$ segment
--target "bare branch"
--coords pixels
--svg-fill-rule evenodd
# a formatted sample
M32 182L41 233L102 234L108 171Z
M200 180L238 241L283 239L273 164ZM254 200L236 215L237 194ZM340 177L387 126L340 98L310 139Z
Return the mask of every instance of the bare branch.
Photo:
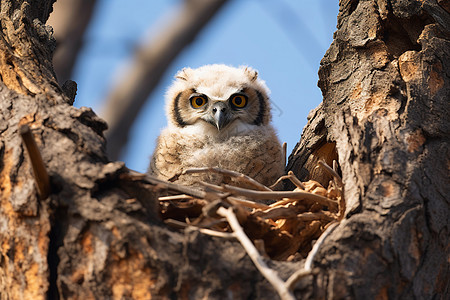
M166 201L183 200L189 200L194 199L193 197L188 195L182 194L179 195L165 196L163 196L158 198L159 201Z
M274 184L270 186L271 187L269 188L273 190L281 181L286 180L290 180L297 188L305 190L305 188L303 184L295 175L291 170L290 172L289 170L288 175L284 175L279 178Z
M200 0L191 0L189 1L182 1L176 14L166 23L165 30L161 31L156 37L137 49L135 57L129 64L129 68L124 72L119 80L106 98L102 115L109 124L109 129L107 133L109 159L115 160L119 157L122 146L126 144L129 130L140 110L150 94L157 85L167 68L182 50L188 45L215 14L227 1L221 0L204 1Z
M239 205L251 208L258 209L266 209L271 207L263 203L260 203L252 201L239 198L238 197L228 196L227 199L228 200L234 205L238 206Z
M43 162L42 157L28 125L21 125L19 131L28 153L32 167L37 187L38 187L40 198L44 199L48 197L51 191L50 183L48 174L45 166Z
M321 166L336 179L337 183L341 186L339 187L343 187L343 183L341 178L334 169L329 166L322 160L317 163Z
M236 237L242 245L253 262L257 268L261 273L271 284L279 294L281 299L286 300L294 300L295 298L293 294L289 290L282 279L278 275L275 271L268 267L259 253L251 241L244 232L235 215L232 208L227 209L220 207L217 211L218 214L226 218Z
M183 174L202 173L214 173L232 177L237 179L237 180L248 184L262 191L271 191L271 189L262 184L250 177L241 173L234 171L219 168L215 167L207 167L203 168L195 168L189 169L184 171Z
M228 185L224 185L224 190L240 195L247 197L254 200L273 200L285 198L289 198L293 200L313 201L325 206L328 206L333 209L337 208L337 202L322 196L303 191L275 191L269 192L261 191L257 191L236 187Z
M302 221L311 221L318 220L331 221L335 220L335 217L333 217L330 215L328 215L323 212L318 212L314 213L310 212L305 212L307 213L304 213L297 215L297 218Z
M307 270L311 270L313 261L320 247L323 243L325 239L325 238L341 223L337 222L330 225L329 226L322 234L319 238L314 245L312 249L309 253L305 262L305 267L303 267Z
M83 36L89 24L97 1L95 0L67 0L56 2L53 7L53 13L51 14L47 23L53 27L55 33L54 35L57 42L57 47L53 57L53 63L56 74L60 83L64 83L68 79L70 79L71 74L80 50L83 44Z
M313 261L320 247L323 243L325 239L339 224L339 222L338 222L331 224L322 234L319 238L314 245L312 249L309 253L306 259L304 268L299 270L290 276L288 280L286 282L286 286L290 289L292 289L295 283L299 281L302 278L310 274L311 274Z
M264 219L270 219L275 220L283 218L284 219L289 218L293 218L297 216L297 214L293 209L286 207L275 207L269 209L265 211L258 211L253 214Z
M234 233L230 233L217 231L205 228L202 228L187 224L187 223L182 222L172 219L168 219L164 221L167 225L170 225L182 229L180 228L185 228L191 230L198 231L204 234L212 236L217 237L228 239L236 239L236 237Z

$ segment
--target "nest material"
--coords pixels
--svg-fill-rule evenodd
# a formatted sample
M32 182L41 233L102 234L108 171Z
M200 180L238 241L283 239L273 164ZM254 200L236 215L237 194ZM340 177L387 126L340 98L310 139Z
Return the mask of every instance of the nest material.
M305 258L311 250L313 243L332 223L340 221L343 217L345 209L345 203L342 191L342 181L336 171L337 165L332 168L320 161L319 165L329 172L334 178L326 188L316 181L300 182L292 172L282 177L270 188L264 186L244 175L232 171L215 168L188 169L187 173L211 172L231 177L233 182L239 182L238 186L224 184L220 186L201 182L203 189L197 193L186 193L160 197L160 213L167 224L181 228L190 227L204 232L208 234L223 236L232 231L226 219L217 213L219 207L232 208L246 234L262 254L276 260L299 260ZM298 187L292 191L272 191L282 180L290 180ZM170 192L174 193L173 184ZM251 188L237 187L244 185Z

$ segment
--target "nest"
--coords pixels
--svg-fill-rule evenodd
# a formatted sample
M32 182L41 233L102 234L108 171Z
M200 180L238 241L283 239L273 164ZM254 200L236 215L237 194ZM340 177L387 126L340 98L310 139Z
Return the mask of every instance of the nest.
M200 189L170 184L169 196L159 197L160 212L166 224L178 228L189 228L200 231L206 234L228 238L234 231L225 215L225 209L231 211L236 217L245 234L253 243L261 255L277 260L300 260L306 258L310 252L314 243L330 225L339 221L344 217L345 203L342 190L343 186L341 178L337 173L337 163L332 168L323 162L319 162L319 166L325 169L333 178L326 188L316 181L312 180L302 182L291 172L280 178L272 187L267 187L242 174L217 168L201 168L188 170L184 173L218 173L225 177L231 177L238 186L234 186L229 184L215 185L204 182L199 183L204 187ZM283 180L289 180L297 187L292 191L278 191L274 190Z

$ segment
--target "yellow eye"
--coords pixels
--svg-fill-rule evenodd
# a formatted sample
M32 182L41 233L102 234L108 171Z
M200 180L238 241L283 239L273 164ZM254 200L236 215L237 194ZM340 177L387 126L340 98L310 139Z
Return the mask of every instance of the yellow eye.
M206 97L202 96L195 96L190 99L191 102L191 106L196 109L201 107L205 105L207 102L207 101Z
M231 100L231 104L236 108L244 108L246 106L247 102L247 98L243 95L238 94L233 96L232 96Z

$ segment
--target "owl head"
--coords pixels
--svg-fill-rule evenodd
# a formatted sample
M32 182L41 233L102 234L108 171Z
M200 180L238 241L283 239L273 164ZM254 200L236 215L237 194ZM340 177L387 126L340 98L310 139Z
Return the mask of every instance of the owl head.
M206 65L196 69L184 68L176 74L174 83L169 89L166 95L166 111L170 128L176 127L214 135L223 134L229 135L233 132L242 133L255 127L268 125L271 117L270 110L270 104L268 96L269 91L264 82L258 78L258 72L248 67L242 67L236 68L224 65L216 64L212 65Z

